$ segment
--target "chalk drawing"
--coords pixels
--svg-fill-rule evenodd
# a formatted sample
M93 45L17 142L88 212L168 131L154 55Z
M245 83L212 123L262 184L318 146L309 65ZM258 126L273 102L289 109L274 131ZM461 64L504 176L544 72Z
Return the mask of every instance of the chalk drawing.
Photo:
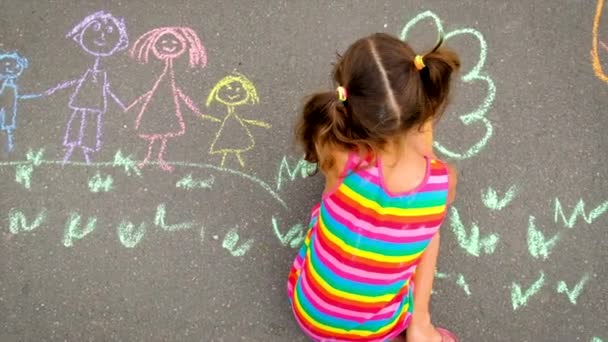
M204 68L207 63L207 56L204 46L195 31L187 27L161 27L146 32L134 43L130 51L130 56L142 64L147 64L151 55L165 64L164 69L155 82L151 90L141 96L128 106L127 110L139 105L140 109L135 122L135 129L139 137L148 143L146 158L137 166L142 167L149 163L155 143L159 145L157 158L158 166L163 170L171 172L174 168L163 159L168 140L183 136L186 132L186 126L182 113L182 103L200 117L213 121L219 122L219 119L201 113L192 100L177 85L174 70L174 61L187 52L189 57L189 67L194 68L199 67Z
M218 154L222 156L221 162L220 166L224 167L227 155L233 155L238 161L242 169L246 165L241 154L251 150L255 147L255 140L248 126L251 125L269 129L271 125L265 122L257 120L247 119L236 113L235 108L245 105L254 105L259 103L259 98L255 87L252 82L243 75L239 73L234 73L223 78L214 86L209 95L206 104L208 108L214 101L226 106L227 114L222 121L221 125L211 145L209 152L212 155Z
M545 260L547 259L553 248L560 238L560 234L555 234L552 238L546 239L544 234L536 228L534 216L530 216L529 221L527 235L527 243L530 254L535 258L541 258Z
M292 248L298 248L304 240L306 234L304 225L300 224L297 224L293 226L283 235L279 229L277 221L273 215L272 220L272 224L274 233L283 246L288 246Z
M35 152L31 149L29 149L26 156L27 163L21 164L15 164L15 180L17 183L22 184L28 191L31 187L31 180L33 171L35 166L40 166L44 149L41 149Z
M455 280L456 285L460 287L464 291L468 298L471 294L471 292L468 284L465 279L464 275L460 273L459 272L456 276L456 282ZM454 278L452 277L454 276L447 273L438 272L436 269L435 274L435 278L440 279L449 279Z
M456 284L461 287L467 296L470 296L471 294L468 283L466 282L463 274L458 274L457 281L456 279Z
M137 162L133 160L131 155L124 156L120 150L118 150L114 157L114 160L112 164L113 167L122 167L127 175L131 177L132 173L138 175L136 176L141 176L141 173L138 167L136 166Z
M204 242L205 234L205 230L204 226L201 226L200 235L201 243Z
M474 256L479 257L482 251L487 254L493 254L500 237L496 234L491 234L484 237L480 237L480 230L476 223L473 223L468 232L461 220L458 212L455 207L450 207L450 224L452 231L456 236L459 245L470 254Z
M155 225L166 231L175 231L189 229L194 226L194 222L185 222L173 224L167 224L165 220L166 218L166 204L160 204L157 208L155 217L154 222Z
M243 243L237 247L240 238L238 234L238 228L231 228L227 233L222 243L222 247L230 252L230 254L237 257L241 257L245 255L249 251L253 244L254 240L250 239Z
M450 276L446 273L443 273L436 270L435 273L435 277L438 279L446 279Z
M9 222L9 231L13 234L17 234L20 232L27 232L32 231L39 227L46 220L47 216L47 210L44 208L37 214L35 219L30 223L28 225L28 219L22 211L12 208L9 212L8 216Z
M458 159L465 159L470 158L480 153L482 149L486 146L493 134L493 125L486 116L494 101L496 92L496 88L493 80L487 73L482 70L484 68L487 55L487 44L483 35L478 31L472 28L464 28L451 31L444 34L444 29L440 19L436 14L430 11L427 11L419 14L407 23L403 29L400 36L401 40L406 40L408 33L415 25L424 20L431 19L435 24L439 35L443 35L446 41L453 37L469 35L478 40L480 45L480 54L477 63L472 70L462 76L461 79L464 83L470 83L481 82L486 84L487 90L486 96L480 105L475 110L459 116L462 123L467 126L477 123L482 124L485 128L485 134L481 139L463 151L456 151L449 148L438 142L434 142L434 147L443 154L451 158Z
M45 92L45 95L50 95L59 90L74 87L74 90L69 99L68 107L72 112L67 124L63 142L65 149L64 162L68 161L76 149L80 149L87 163L91 162L91 154L99 152L102 146L104 116L107 109L109 95L120 108L125 109L125 104L111 91L111 84L108 78L107 71L99 68L101 58L110 56L128 47L128 39L124 20L104 11L99 11L86 17L67 34L67 38L73 39L83 51L94 57L93 64L80 78L63 82Z
M99 171L92 177L91 177L88 183L89 190L94 193L103 192L108 192L112 189L113 185L113 179L111 175L104 176L103 178Z
M572 290L569 290L567 284L563 281L559 281L557 285L557 292L560 293L566 294L569 300L573 304L577 304L577 299L580 295L588 281L590 280L590 276L586 273L581 280L576 284Z
M598 0L595 14L593 22L592 35L592 44L591 55L592 65L595 75L601 80L608 83L608 77L605 73L602 67L599 55L598 45L603 45L605 49L606 47L605 43L600 40L599 33L599 27L602 13L604 5L604 0Z
M9 153L13 151L15 143L14 138L14 132L17 128L18 106L19 100L36 98L42 96L42 94L20 94L17 80L23 72L28 66L28 60L17 52L4 52L0 51L0 131L3 131L6 137L5 150Z
M587 215L585 211L585 204L582 198L576 205L569 218L567 218L563 210L562 204L558 198L556 198L555 201L554 219L555 223L558 223L558 218L561 218L565 227L569 228L573 228L576 224L578 217L581 216L586 223L590 224L596 220L600 216L605 213L608 209L608 200L602 203L592 210Z
M514 184L505 193L503 198L499 199L497 192L493 188L489 187L486 192L481 194L482 201L487 208L493 210L500 210L506 207L514 198L518 192L517 188Z
M176 187L188 190L197 189L211 189L215 181L215 178L212 174L209 178L202 180L198 179L194 179L190 173L189 175L181 179L176 183Z
M18 165L16 166L15 175L15 181L20 184L22 184L25 188L29 190L31 187L31 176L33 172L34 168L32 164L21 164L23 165Z
M545 281L545 276L543 272L541 272L540 277L527 289L523 293L520 285L514 282L512 283L511 290L511 298L512 302L513 310L516 310L523 306L525 306L531 297L538 293L544 285Z
M66 223L65 231L64 232L63 243L65 247L72 247L75 241L83 238L95 230L97 222L97 217L89 217L85 226L83 228L81 225L81 216L77 213L73 212L70 215Z
M590 341L591 342L603 342L601 338L597 337L593 337Z
M145 222L142 222L137 228L133 223L126 220L122 220L117 227L117 232L119 239L123 246L130 248L134 248L141 241L145 234L147 229Z
M192 163L183 161L166 162L174 167L190 168L197 169L210 169L224 173L240 177L253 183L260 187L281 204L284 208L288 208L285 202L280 196L269 184L258 178L240 171L209 164ZM125 172L129 175L139 169L133 168L138 162L131 159L130 156L125 157L119 150L112 162L93 162L89 163L83 162L66 162L54 160L40 160L38 165L51 166L58 165L80 167L105 168L123 168ZM30 163L29 161L8 161L4 162L0 162L0 167L5 166L15 166L26 165ZM155 162L150 162L149 165L159 165Z
M295 166L292 169L289 164L288 158L284 156L280 163L276 181L276 190L279 191L280 190L285 178L288 180L294 181L297 176L300 176L301 178L305 178L313 174L316 170L316 164L310 163L302 159L298 160Z

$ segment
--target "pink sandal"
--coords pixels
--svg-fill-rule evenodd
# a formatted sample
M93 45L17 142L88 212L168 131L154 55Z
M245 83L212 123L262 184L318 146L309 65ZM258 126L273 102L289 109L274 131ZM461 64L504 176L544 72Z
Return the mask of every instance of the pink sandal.
M436 328L436 329L440 334L442 337L442 342L458 342L458 340L456 336L451 332L445 329L441 328Z

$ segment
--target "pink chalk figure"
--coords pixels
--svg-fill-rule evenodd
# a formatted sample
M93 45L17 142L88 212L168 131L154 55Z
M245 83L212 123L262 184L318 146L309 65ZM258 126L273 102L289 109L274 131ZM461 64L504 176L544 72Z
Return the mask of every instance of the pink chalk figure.
M139 137L148 142L148 148L146 156L138 167L143 167L149 162L154 146L157 141L159 146L157 158L157 164L161 169L171 172L174 168L164 160L164 154L168 140L185 134L186 128L181 108L183 103L198 116L212 121L222 122L218 119L201 113L192 100L177 86L175 77L173 61L188 52L189 66L193 68L206 66L207 58L205 50L198 36L192 29L185 27L164 27L152 30L142 35L133 45L130 51L130 57L145 65L152 56L164 63L165 67L154 84L151 90L141 96L128 106L127 110L140 103L141 107L135 121L135 128Z
M94 57L94 63L82 76L77 79L66 81L46 91L44 95L50 95L58 90L70 87L76 87L69 99L68 107L73 111L68 121L63 143L66 150L63 160L64 163L68 161L77 147L81 150L87 163L90 163L90 154L100 151L102 145L103 119L107 109L108 95L124 110L126 109L123 103L112 91L106 70L98 68L102 57L107 57L127 48L128 40L124 20L115 17L109 13L99 11L86 17L67 34L67 38L72 38L88 54Z

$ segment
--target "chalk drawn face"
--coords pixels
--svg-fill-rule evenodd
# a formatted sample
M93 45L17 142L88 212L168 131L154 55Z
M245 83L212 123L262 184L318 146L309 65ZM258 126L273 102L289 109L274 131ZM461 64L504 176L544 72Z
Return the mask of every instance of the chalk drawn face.
M112 18L100 18L91 21L82 31L80 42L82 47L89 53L96 56L110 56L117 48L121 42L121 32L116 21Z
M186 51L186 43L180 35L176 35L172 32L168 32L163 34L155 40L153 51L156 57L160 59L172 59L178 57Z
M236 80L222 86L218 91L217 96L217 100L222 103L226 105L234 106L241 105L247 103L249 98L249 94L240 81Z
M10 56L0 56L0 79L15 79L20 76L25 68L25 63L21 62L19 58L9 55Z

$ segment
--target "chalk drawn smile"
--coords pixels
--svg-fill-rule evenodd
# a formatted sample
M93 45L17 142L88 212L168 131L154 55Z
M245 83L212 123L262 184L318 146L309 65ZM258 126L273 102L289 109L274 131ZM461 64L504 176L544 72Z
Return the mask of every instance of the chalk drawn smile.
M156 56L160 59L175 58L179 56L185 52L187 46L184 38L179 35L175 35L173 32L169 31L164 33L156 39L153 50Z
M92 42L96 45L100 47L102 47L106 45L106 40L104 39L103 38L101 42L96 39Z

